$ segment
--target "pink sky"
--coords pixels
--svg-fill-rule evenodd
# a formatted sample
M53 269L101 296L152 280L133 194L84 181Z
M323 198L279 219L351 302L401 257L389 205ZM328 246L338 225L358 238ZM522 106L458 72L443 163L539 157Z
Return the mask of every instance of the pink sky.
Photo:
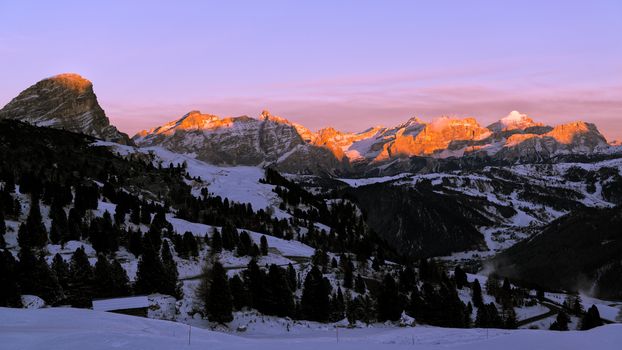
M222 116L257 115L264 109L314 129L329 126L356 132L373 125L396 125L415 115L427 121L442 115L473 116L486 126L515 109L549 125L578 120L594 122L609 139L622 137L622 0L526 0L414 1L320 0L305 2L281 0L190 0L178 2L150 0L90 2L70 0L43 1L29 0L0 0L0 105L6 104L22 90L41 79L65 72L76 72L93 81L99 100L113 123L129 134L174 120L193 109Z

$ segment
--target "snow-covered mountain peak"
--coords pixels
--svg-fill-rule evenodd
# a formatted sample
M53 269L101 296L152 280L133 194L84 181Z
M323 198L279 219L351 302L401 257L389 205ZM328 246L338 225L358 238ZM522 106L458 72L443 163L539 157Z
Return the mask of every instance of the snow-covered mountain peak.
M541 123L536 122L525 114L519 112L515 110L510 112L507 116L492 124L487 128L496 133L504 131L524 130L530 127L543 126L545 125Z

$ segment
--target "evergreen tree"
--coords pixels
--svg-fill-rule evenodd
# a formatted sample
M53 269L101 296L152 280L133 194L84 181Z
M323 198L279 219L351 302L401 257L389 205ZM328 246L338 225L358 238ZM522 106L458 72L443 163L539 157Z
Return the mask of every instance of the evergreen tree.
M481 286L478 279L475 279L472 285L472 297L473 305L478 308L480 308L483 304L483 298L482 293Z
M234 225L228 222L222 228L222 245L225 250L231 251L236 247L239 236L237 229Z
M137 257L142 254L143 249L143 240L142 233L139 231L130 231L129 234L128 250L136 257Z
M54 273L47 264L42 254L37 259L30 249L21 249L19 255L19 263L18 265L20 277L19 285L22 293L36 295L42 298L47 304L51 305L60 300L62 293L61 287Z
M131 291L129 284L129 279L125 270L120 263L116 259L111 262L111 273L113 278L112 281L113 283L112 288L115 292L115 295L119 296L130 295Z
M219 262L213 264L212 274L212 278L209 292L205 301L206 311L209 320L213 322L226 323L233 320L231 291L230 291L225 269Z
M152 223L149 230L148 231L144 237L145 238L150 241L150 242L152 246L155 251L159 251L161 249L162 243L162 232L158 225ZM155 218L154 221L155 223Z
M503 310L503 318L504 328L507 329L516 329L518 326L516 313L513 306L511 304L507 305L504 305Z
M600 316L598 308L593 304L587 311L583 317L580 324L580 330L588 330L597 327L601 326L604 324Z
M252 243L250 237L246 231L242 231L240 235L239 236L239 240L237 246L237 255L240 256L245 256L250 255Z
M62 257L59 253L56 253L54 257L52 262L51 267L55 274L63 290L65 291L68 289L70 280L70 272L69 265Z
M491 295L496 296L501 287L500 286L500 282L497 276L493 274L492 274L490 275L489 275L485 285L487 293Z
M268 255L268 244L267 239L264 234L263 236L262 234L260 241L260 247L261 255L266 256Z
M211 246L211 253L214 254L221 252L223 248L223 243L221 235L217 229L214 229L214 233L212 234L211 243L210 248Z
M182 296L181 285L178 280L179 278L177 266L173 258L168 241L169 240L164 240L162 247L162 261L164 269L163 283L162 292L176 297L177 299L181 299Z
M22 306L20 289L18 281L18 270L17 263L11 253L5 249L0 254L0 307L20 307Z
M82 235L83 227L83 217L84 213L74 208L69 209L67 235L61 238L61 242L67 242L71 240L79 240Z
M366 291L366 285L364 279L360 276L362 275L358 274L355 281L355 292L359 293L360 294L364 294Z
M342 291L340 287L338 287L336 292L331 299L331 312L330 319L333 323L341 320L345 317L345 304L344 297Z
M352 262L348 259L347 260L344 264L343 269L344 274L343 283L344 288L352 289L353 287L353 273L354 267Z
M397 285L391 275L386 274L379 289L377 297L377 303L378 319L380 322L389 321L395 321L399 319L403 310L400 304L400 298L399 298Z
M468 284L467 276L460 266L456 266L455 270L454 271L454 279L457 289L461 289Z
M137 294L145 294L160 293L172 295L169 290L165 291L165 269L161 260L154 248L150 240L146 239L143 246L143 252L139 261L138 266L135 284L135 290Z
M67 216L64 209L60 199L57 195L54 199L51 206L49 215L52 221L50 232L50 241L54 244L58 244L62 242L62 238L66 235L67 226L68 224L67 220Z
M496 307L493 303L481 305L483 306L478 309L476 319L476 325L481 328L502 328L503 324L503 321L500 316Z
M57 221L53 219L52 222L49 236L51 244L57 244L61 243L61 241L63 234L61 230L60 226Z
M268 314L276 315L280 317L293 316L295 307L294 302L293 295L285 276L285 272L281 268L274 264L269 267L266 286L268 291L266 299L265 308Z
M405 294L409 294L412 290L416 284L416 275L414 269L410 266L406 267L400 271L399 280L399 288L401 292Z
M110 264L107 259L103 254L98 254L98 258L94 268L94 285L95 297L102 298L109 298L115 296L113 291L111 287L113 283L111 268Z
M250 300L250 306L256 309L261 310L265 304L266 286L265 279L264 275L257 264L256 259L252 259L249 263L245 272L245 280L249 294Z
M43 224L39 204L39 200L37 194L32 194L30 208L26 222L21 225L18 232L18 241L20 248L30 249L31 248L40 248L47 244L48 239L47 232Z
M253 257L254 258L259 257L261 254L259 247L258 248L257 244L253 243L250 250L249 256Z
M232 302L234 310L239 311L244 307L249 305L248 293L246 290L244 283L240 277L236 274L229 281L232 299Z
M321 322L325 322L328 320L330 312L330 298L329 298L331 290L330 284L327 279L325 279L317 266L315 264L305 278L303 291L301 301L301 309L303 317L308 320Z
M72 306L79 307L91 307L94 293L94 282L93 271L83 247L78 247L72 256L70 264L70 278L68 294L68 300Z
M551 330L560 331L567 331L569 330L568 325L570 321L570 320L569 316L563 311L559 311L557 315L556 320L551 324L549 329Z
M192 233L188 231L186 231L183 236L182 240L183 248L184 251L187 252L188 256L195 257L199 256L198 255L198 244L196 239Z
M289 287L291 291L296 291L297 287L298 287L296 271L292 264L293 263L289 263L287 267L287 280Z

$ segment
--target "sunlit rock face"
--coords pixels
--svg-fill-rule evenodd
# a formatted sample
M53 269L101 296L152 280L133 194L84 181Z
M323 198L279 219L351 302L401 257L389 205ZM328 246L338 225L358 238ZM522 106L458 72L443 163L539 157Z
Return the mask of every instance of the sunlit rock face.
M222 118L197 111L192 111L179 119L148 131L139 132L133 139L139 146L160 146L179 153L193 154L197 159L220 165L274 166L285 171L314 173L324 171L329 171L341 168L341 162L326 148L313 146L310 142L316 137L308 129L290 122L285 119L271 115L268 111L263 111L259 118L252 118L247 116Z
M35 125L56 128L85 134L106 140L126 144L131 142L127 135L118 131L116 127L111 125L103 110L98 103L97 98L93 91L92 83L79 75L70 73L58 75L41 81L23 91L0 111L0 118L14 119L30 123Z
M379 174L413 170L413 157L418 158L417 167L426 162L431 163L422 167L436 166L434 160L459 159L470 155L495 162L542 161L558 155L575 154L589 154L609 146L604 138L593 124L578 122L551 127L535 121L524 114L515 111L487 127L483 127L473 118L459 118L441 117L427 124L415 117L399 125L389 128L377 126L359 133L343 132L330 127L315 132L265 111L257 118L246 117L222 118L213 115L192 111L181 118L151 130L138 133L133 139L140 146L161 146L175 152L191 154L202 160L223 165L248 165L273 166L281 170L295 173L368 174L372 172Z

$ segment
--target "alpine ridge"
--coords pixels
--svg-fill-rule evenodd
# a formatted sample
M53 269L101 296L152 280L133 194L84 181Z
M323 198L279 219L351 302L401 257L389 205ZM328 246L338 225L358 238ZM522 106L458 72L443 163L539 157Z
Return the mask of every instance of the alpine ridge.
M71 73L65 73L42 80L23 91L0 110L0 119L15 119L35 125L56 128L81 133L105 140L125 144L132 143L127 135L118 131L116 127L112 125L99 104L93 89L93 84L88 80L77 74Z
M246 116L224 118L192 111L181 118L150 130L139 133L132 138L139 146L160 146L175 152L195 155L198 159L220 165L251 165L272 166L287 172L344 174L357 176L376 175L390 175L405 171L422 171L437 164L472 159L495 163L540 162L566 155L589 155L606 152L612 148L594 124L579 121L553 127L544 125L516 111L485 128L474 118L461 118L441 117L429 123L414 117L395 127L373 127L359 133L343 132L330 127L313 132L303 126L263 111L257 119ZM422 161L413 163L416 158Z

